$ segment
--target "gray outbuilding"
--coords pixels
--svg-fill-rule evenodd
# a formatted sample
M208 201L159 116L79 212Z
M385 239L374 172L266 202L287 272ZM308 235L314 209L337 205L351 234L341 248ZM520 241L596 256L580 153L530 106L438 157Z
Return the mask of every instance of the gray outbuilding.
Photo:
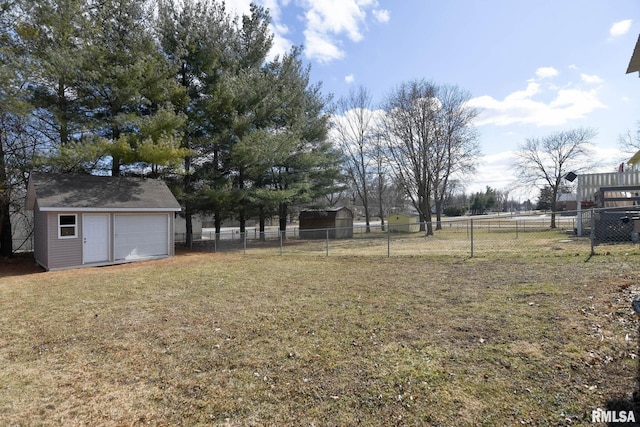
M181 207L165 183L159 180L128 177L109 177L105 176L34 173L30 177L27 196L27 209L34 210L34 254L36 262L47 270L54 270L107 265L174 256L174 217Z

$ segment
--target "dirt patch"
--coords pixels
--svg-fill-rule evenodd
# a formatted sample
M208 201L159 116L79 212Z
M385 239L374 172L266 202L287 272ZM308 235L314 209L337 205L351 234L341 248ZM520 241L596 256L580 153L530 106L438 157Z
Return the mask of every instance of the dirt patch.
M190 263L205 262L210 261L222 255L204 251L202 252L178 248L174 257L120 264L109 266L79 268L57 271L58 274L80 275L87 274L97 269L108 270L116 270L120 269L125 270L139 268L144 266L148 267L153 266L157 268L163 268L178 265L186 262ZM26 254L17 254L11 257L0 257L0 278L7 277L28 275L42 273L47 271L36 263L32 253Z
M0 277L19 276L39 273L44 271L35 261L32 254L18 254L11 257L0 257Z

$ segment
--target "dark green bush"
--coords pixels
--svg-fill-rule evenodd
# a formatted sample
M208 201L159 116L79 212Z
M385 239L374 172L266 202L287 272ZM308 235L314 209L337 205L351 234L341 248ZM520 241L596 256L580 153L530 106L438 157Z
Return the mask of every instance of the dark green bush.
M461 216L465 214L465 210L463 207L457 206L449 206L444 209L444 214L451 217L456 216Z

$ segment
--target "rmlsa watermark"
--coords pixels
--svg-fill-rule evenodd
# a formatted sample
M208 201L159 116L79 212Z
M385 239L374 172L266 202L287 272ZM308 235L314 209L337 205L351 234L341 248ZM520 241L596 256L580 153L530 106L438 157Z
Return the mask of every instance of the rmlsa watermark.
M618 411L606 410L598 408L594 410L593 409L591 419L592 423L617 423L636 422L634 411L632 410L625 411L625 410Z

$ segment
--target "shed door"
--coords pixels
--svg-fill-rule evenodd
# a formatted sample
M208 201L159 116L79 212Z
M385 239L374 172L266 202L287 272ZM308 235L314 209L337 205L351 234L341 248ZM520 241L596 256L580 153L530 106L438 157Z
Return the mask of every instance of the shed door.
M168 233L169 225L169 218L167 214L142 214L140 215L116 215L114 227L115 231L114 244L115 260L133 260L159 256L165 256L169 254L169 237Z
M108 261L109 259L109 214L84 214L82 217L83 257L83 263L90 263Z

